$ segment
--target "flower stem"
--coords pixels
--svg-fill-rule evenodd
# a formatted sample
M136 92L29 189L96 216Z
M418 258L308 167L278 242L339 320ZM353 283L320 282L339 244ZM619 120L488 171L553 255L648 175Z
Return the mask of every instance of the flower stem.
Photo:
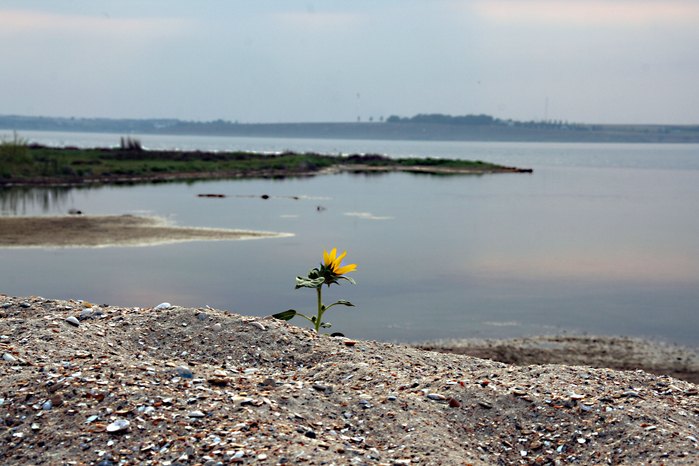
M318 287L317 288L317 293L318 313L317 318L315 324L316 333L319 333L320 326L321 324L321 320L323 311L322 308L321 291L322 285Z

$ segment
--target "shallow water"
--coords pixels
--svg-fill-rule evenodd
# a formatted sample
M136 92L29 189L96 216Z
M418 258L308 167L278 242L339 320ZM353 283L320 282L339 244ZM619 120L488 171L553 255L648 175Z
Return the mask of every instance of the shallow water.
M62 190L5 190L0 193L3 215L55 215L74 207L88 214L145 214L165 217L179 225L294 232L294 237L230 242L197 242L134 248L0 249L0 292L10 295L82 299L93 302L149 307L165 301L184 306L201 307L207 305L249 315L267 315L290 308L311 313L316 295L311 289L294 290L294 277L319 264L323 247L348 250L347 259L359 267L352 275L359 284L324 289L324 300L348 299L358 307L330 309L326 316L336 330L361 339L412 341L445 337L498 337L563 332L651 336L692 345L699 343L699 145L536 144L385 141L284 140L245 138L197 138L140 136L145 146L188 149L307 150L330 153L378 152L394 156L432 156L475 159L534 169L534 173L447 177L400 173L372 176L342 174L301 179L212 181ZM107 145L116 135L88 135L94 143L80 143L81 134L28 132L21 136L47 143L57 134L65 138L57 143L91 146ZM203 192L229 195L225 199L196 197Z

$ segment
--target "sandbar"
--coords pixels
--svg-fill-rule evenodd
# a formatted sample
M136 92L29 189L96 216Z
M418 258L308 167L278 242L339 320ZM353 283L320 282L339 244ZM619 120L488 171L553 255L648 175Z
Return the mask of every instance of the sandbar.
M166 220L157 217L128 215L66 215L63 216L0 217L0 247L26 248L33 247L95 247L118 246L142 246L187 241L234 240L268 238L288 236L293 234L269 232L176 226L168 224Z

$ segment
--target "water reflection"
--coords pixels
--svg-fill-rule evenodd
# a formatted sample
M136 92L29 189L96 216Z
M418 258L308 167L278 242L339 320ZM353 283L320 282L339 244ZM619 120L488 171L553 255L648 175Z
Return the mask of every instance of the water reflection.
M34 212L39 209L44 213L53 212L63 210L68 214L68 207L72 198L71 191L75 188L67 187L50 187L42 188L20 187L0 189L0 214L5 215L26 215L28 210Z

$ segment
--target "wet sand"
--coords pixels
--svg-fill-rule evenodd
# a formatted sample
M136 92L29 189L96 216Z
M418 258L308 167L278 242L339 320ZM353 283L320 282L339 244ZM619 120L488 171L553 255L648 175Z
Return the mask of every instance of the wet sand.
M110 216L98 216L68 215L62 216L17 217L0 217L0 247L94 247L117 246L140 246L186 241L255 239L290 236L290 233L282 233L171 226L162 218L130 215Z

